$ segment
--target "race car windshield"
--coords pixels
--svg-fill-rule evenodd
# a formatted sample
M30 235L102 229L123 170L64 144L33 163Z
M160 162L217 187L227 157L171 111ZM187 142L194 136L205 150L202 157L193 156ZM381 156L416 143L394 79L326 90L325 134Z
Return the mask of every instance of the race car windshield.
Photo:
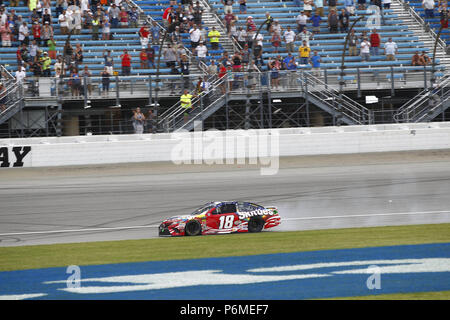
M196 215L200 214L213 207L213 203L211 202L206 204L194 211L191 215Z

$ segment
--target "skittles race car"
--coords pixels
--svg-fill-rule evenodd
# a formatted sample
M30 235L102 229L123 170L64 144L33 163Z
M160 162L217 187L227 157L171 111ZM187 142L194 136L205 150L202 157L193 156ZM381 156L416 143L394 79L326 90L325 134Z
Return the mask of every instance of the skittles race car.
M266 207L252 203L247 202L225 201L219 202L211 202L204 205L189 215L179 216L172 217L163 221L159 227L159 236L192 236L212 234L218 234L244 232L259 232L263 230L277 226L281 223L281 219L279 215L276 207Z

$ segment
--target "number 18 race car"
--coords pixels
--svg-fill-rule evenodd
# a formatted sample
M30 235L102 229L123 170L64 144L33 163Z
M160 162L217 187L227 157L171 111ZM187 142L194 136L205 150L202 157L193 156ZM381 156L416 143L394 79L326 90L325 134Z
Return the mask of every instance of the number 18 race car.
M159 236L189 236L244 232L259 232L263 230L277 226L281 223L281 219L279 215L276 207L264 207L256 204L245 202L223 201L221 202L210 202L201 207L189 215L179 216L172 217L163 221L159 227Z

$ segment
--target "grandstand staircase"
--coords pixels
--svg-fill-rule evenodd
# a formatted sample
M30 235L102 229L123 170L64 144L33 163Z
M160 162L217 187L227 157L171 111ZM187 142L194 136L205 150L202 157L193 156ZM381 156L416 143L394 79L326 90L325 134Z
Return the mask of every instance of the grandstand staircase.
M408 25L408 30L413 31L414 35L418 37L420 42L423 42L425 47L430 49L429 56L432 57L433 50L435 43L436 35L433 31L426 27L426 25L422 18L412 9L407 7L404 0L392 0L391 7L396 15ZM445 65L445 70L450 70L450 56L446 52L445 45L443 41L439 41L437 46L436 53L436 60L439 60L440 65Z
M443 114L450 106L450 75L447 75L432 88L427 88L411 99L402 106L398 110L394 115L395 122L402 122L406 123L415 122L429 122L436 118L439 114Z
M8 87L6 88L5 95L7 98L6 108L4 111L0 111L0 125L6 122L12 117L23 109L25 105L24 100L23 88L22 84L18 83L13 83Z
M312 75L308 72L303 72L298 79L300 85L298 96L333 116L336 120L336 124L359 125L372 124L374 119L373 114L370 110L338 91L333 89L317 78ZM181 106L179 101L162 114L158 122L158 127L167 132L181 130L192 131L197 124L202 122L228 103L228 101L233 100L234 92L221 93L220 87L225 79L219 79L212 84L212 88L209 95L209 103L205 103L204 98L196 97L192 100L193 109L187 122L184 117L184 111ZM248 94L258 99L261 92L257 90L253 92L249 91ZM266 88L270 98L270 87L260 89L264 91ZM239 94L236 94L238 100L242 99Z

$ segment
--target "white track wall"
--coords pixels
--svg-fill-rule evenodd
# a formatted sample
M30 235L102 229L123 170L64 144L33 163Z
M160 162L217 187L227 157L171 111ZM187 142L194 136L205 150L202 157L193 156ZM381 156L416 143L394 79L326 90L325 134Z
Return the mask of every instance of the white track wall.
M223 141L235 141L226 147L236 148L232 156L236 158L249 157L257 144L256 136L262 141L271 141L272 155L287 156L364 153L378 152L424 150L450 149L450 122L440 122L438 123L404 124L307 128L297 128L262 130L204 131L204 138L201 131L193 133L126 135L61 137L17 139L0 139L0 170L9 167L36 167L110 164L140 162L173 161L180 158L180 150L183 149L184 158L188 160L191 156L197 159L214 158L221 158L220 152L211 155L211 149L220 150L224 148ZM207 152L198 145L209 148ZM193 147L186 152L186 146Z

